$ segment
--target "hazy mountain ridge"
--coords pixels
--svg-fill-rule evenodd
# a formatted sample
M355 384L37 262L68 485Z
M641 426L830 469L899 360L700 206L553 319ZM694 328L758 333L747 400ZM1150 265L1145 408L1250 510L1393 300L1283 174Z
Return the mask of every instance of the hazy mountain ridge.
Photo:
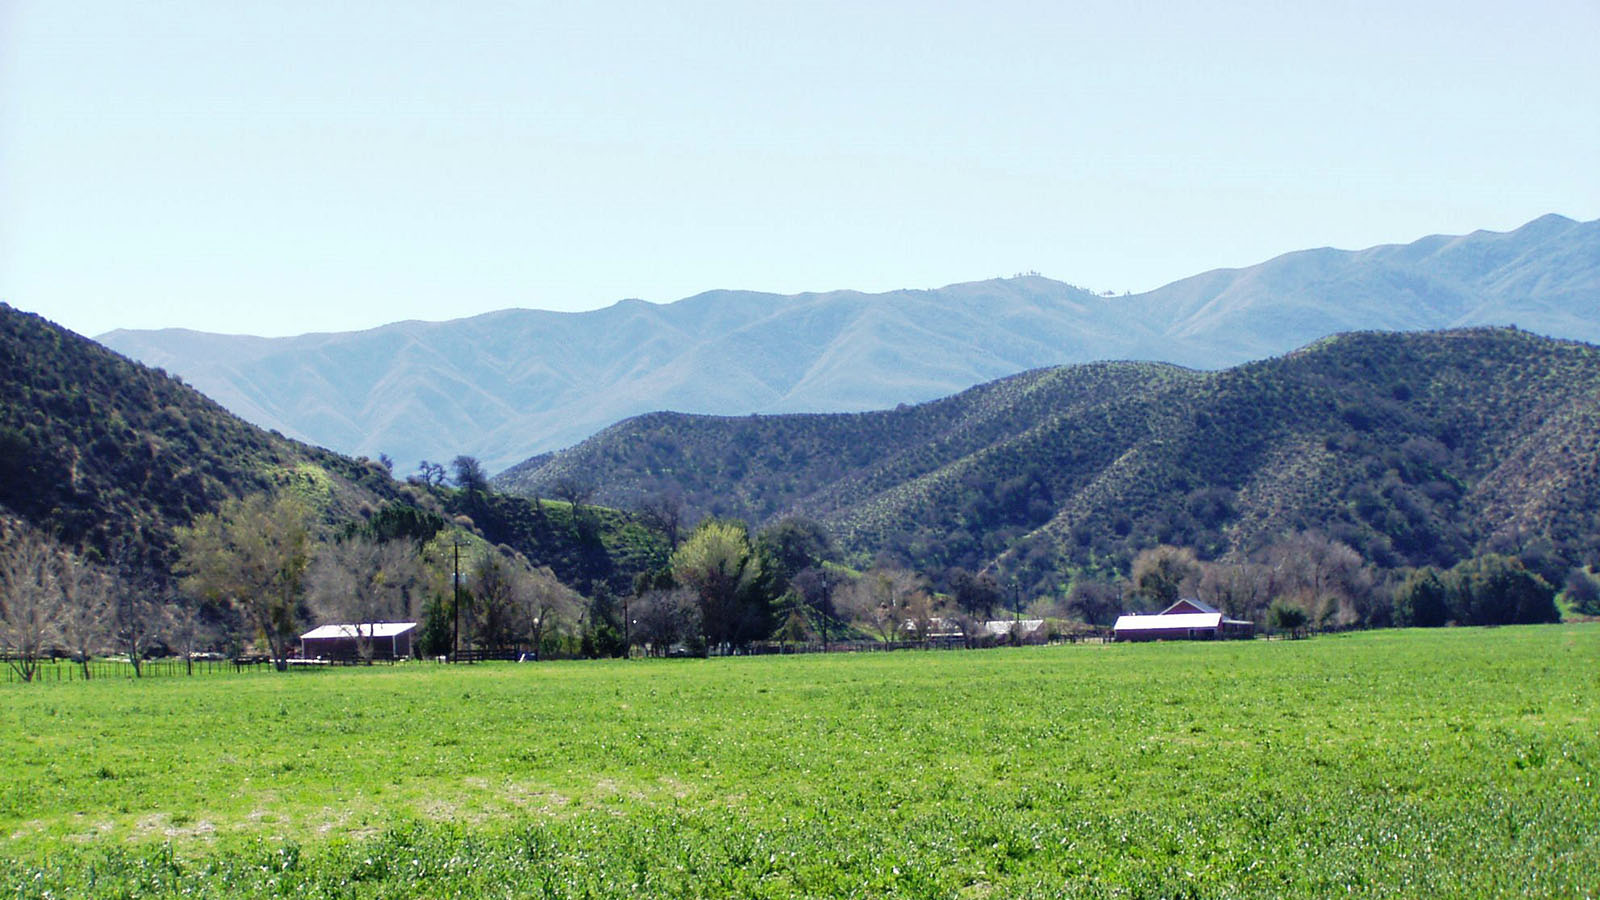
M1295 529L1324 529L1382 566L1440 564L1491 550L1561 558L1572 564L1600 562L1600 349L1502 328L1422 333L1356 333L1323 340L1292 354L1212 373L1153 363L1100 363L1028 372L917 407L854 415L713 417L655 414L620 423L574 448L512 468L496 479L506 489L538 494L565 480L589 480L602 502L625 506L662 492L679 494L690 511L766 521L794 513L817 518L854 554L897 553L924 570L1001 567L1041 590L1058 590L1069 573L1123 570L1136 550L1161 542L1196 546L1203 555L1246 554Z
M1600 221L1583 223L1548 215L1512 232L1443 236L1355 251L1324 249L1293 252L1250 268L1207 272L1140 295L1102 296L1036 275L872 295L849 291L788 295L716 290L664 306L630 299L586 314L509 310L446 322L401 322L366 331L269 339L174 331L108 333L101 342L134 358L175 371L245 418L297 438L371 457L385 451L407 469L419 458L446 459L463 452L479 456L493 469L574 443L623 418L658 409L715 414L862 411L924 401L1033 367L1103 359L1149 359L1214 369L1288 351L1327 334L1360 329L1410 330L1508 323L1553 336L1600 342Z
M301 444L246 423L194 389L159 370L140 365L41 318L0 304L0 521L23 520L97 562L122 563L158 583L170 580L175 551L173 529L217 508L225 499L262 491L290 491L308 502L334 530L397 508L442 522L453 516L472 516L477 531L493 544L507 544L553 569L564 582L589 591L602 582L624 591L638 572L660 566L667 551L658 538L616 511L587 507L581 515L563 504L534 505L515 497L430 489L396 482L381 465Z

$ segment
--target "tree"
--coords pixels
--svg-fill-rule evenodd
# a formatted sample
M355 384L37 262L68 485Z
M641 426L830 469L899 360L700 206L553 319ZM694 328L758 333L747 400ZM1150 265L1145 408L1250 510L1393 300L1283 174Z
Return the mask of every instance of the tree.
M1141 551L1132 564L1131 575L1135 594L1143 598L1155 609L1164 609L1178 600L1185 589L1192 589L1200 574L1200 568L1192 549L1162 545Z
M452 461L451 466L454 476L454 482L457 487L471 497L471 496L488 492L489 486L488 475L479 461L474 457L466 455L458 455Z
M1273 574L1270 567L1258 562L1236 561L1201 563L1202 571L1197 588L1198 597L1231 618L1257 620L1263 613L1269 601L1273 584Z
M1457 564L1450 572L1455 588L1455 618L1460 622L1473 625L1525 624L1559 621L1559 611L1554 604L1555 590L1543 578L1526 568L1518 558L1490 554Z
M1003 597L999 586L990 573L975 574L961 567L954 567L946 574L946 580L955 603L960 610L976 617L991 617L994 609L1002 605Z
M308 598L311 609L319 619L353 626L359 658L370 663L374 655L375 624L411 619L418 611L426 580L414 545L407 541L381 542L358 535L322 547L311 566L308 577Z
M527 635L535 660L540 659L546 635L557 633L563 621L575 615L582 606L583 598L558 580L550 568L541 567L529 571L520 579L519 592L513 597L518 609L518 620L521 630Z
M896 640L906 625L910 612L909 607L913 597L921 588L919 578L913 573L904 569L880 566L870 570L841 590L837 602L843 612L875 632L884 643Z
M780 593L787 590L795 576L803 570L818 566L835 556L831 538L821 525L810 519L792 516L783 519L764 529L758 534L755 543L757 551L762 555L764 568L774 585L774 593Z
M791 580L791 589L801 605L807 609L819 629L820 637L824 644L828 643L830 626L837 616L834 601L835 592L844 576L832 572L825 566L814 566L799 570Z
M797 604L792 607L782 626L776 635L780 643L780 649L785 649L788 643L801 643L811 640L813 636L812 631L801 606Z
M678 583L695 591L699 601L703 633L710 644L737 645L768 633L766 601L756 590L762 576L761 561L752 551L744 524L730 521L707 520L672 554L670 562L673 576Z
M296 635L311 549L309 514L299 502L287 495L258 494L224 501L217 513L200 516L191 527L176 529L183 589L190 594L240 609L249 623L267 640L277 669L286 672L289 645Z
M425 486L436 488L442 486L446 478L446 470L442 464L422 460L419 464L418 475L414 477Z
M526 565L512 553L496 548L488 548L479 554L470 571L470 603L466 609L473 639L486 651L502 652L513 644L519 636L520 598L527 593Z
M699 630L699 609L695 592L685 588L649 588L642 593L630 611L633 616L630 626L630 640L644 646L652 655L663 656L675 645L686 641Z
M91 678L90 660L95 650L101 646L107 634L111 618L113 589L108 576L76 558L64 558L59 565L59 577L61 608L59 619L59 632L65 649L80 663L85 681Z
M1122 593L1117 585L1100 581L1079 580L1074 582L1069 590L1064 604L1066 612L1086 624L1103 627L1112 625L1123 611Z
M1266 554L1273 571L1273 594L1294 596L1304 604L1303 608L1323 627L1338 624L1372 624L1374 617L1374 580L1362 557L1349 546L1315 531L1302 531L1283 538L1267 549Z
M1600 576L1591 569L1573 568L1568 574L1564 584L1566 600L1573 610L1581 615L1600 616Z
M588 481L571 476L559 478L551 488L551 496L555 499L569 503L575 517L582 511L582 507L591 500L595 492L594 486Z
M175 647L185 660L187 674L192 675L194 655L211 632L201 614L201 605L193 599L179 596L169 607L167 613L168 632Z
M1308 621L1308 615L1304 609L1285 600L1280 599L1274 601L1269 608L1267 617L1268 625L1276 630L1286 631L1295 637L1300 637Z
M60 551L48 540L30 528L21 527L4 536L4 546L0 550L0 650L4 651L10 665L22 681L31 682L38 673L39 662L59 636L59 619L62 605L62 563Z
M115 645L127 656L136 678L142 677L143 661L158 639L165 614L160 598L163 588L149 572L141 566L137 547L130 540L122 540L112 550L112 561L116 574L111 586L113 590L110 628Z
M1424 567L1412 572L1396 590L1394 608L1396 624L1409 627L1436 627L1445 625L1450 615L1450 591L1434 567Z
M904 604L906 627L915 633L918 640L926 644L931 641L939 623L950 611L928 591L919 587L908 595Z
M684 501L681 493L675 490L662 490L640 501L635 510L636 515L648 527L662 534L667 541L669 553L677 551L680 541L680 533L684 518Z

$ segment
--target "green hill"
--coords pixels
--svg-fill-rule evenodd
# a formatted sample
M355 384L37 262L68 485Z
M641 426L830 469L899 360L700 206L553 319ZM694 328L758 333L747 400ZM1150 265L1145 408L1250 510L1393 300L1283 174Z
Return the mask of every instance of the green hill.
M1288 532L1314 527L1348 543L1381 567L1450 563L1482 551L1514 552L1555 567L1600 561L1600 349L1508 329L1476 329L1429 333L1354 333L1327 339L1285 356L1212 373L1150 363L1105 363L1031 371L931 403L878 413L727 418L656 413L628 420L567 451L531 460L496 477L505 490L545 495L562 480L588 480L602 503L625 507L657 493L679 494L692 514L734 515L761 523L792 513L816 518L862 560L887 549L924 569L997 567L1039 590L1057 590L1077 574L1124 571L1137 550L1160 543L1193 545L1203 558L1249 554Z
M552 503L536 505L519 498L478 495L397 483L383 465L308 446L247 424L174 377L130 361L89 340L34 315L0 304L0 515L25 520L96 561L127 563L164 582L174 559L173 529L217 508L224 499L265 490L291 490L302 494L333 528L389 508L417 506L431 516L468 515L486 539L513 547L586 592L599 582L625 587L637 571L658 565L665 554L658 539L613 510Z

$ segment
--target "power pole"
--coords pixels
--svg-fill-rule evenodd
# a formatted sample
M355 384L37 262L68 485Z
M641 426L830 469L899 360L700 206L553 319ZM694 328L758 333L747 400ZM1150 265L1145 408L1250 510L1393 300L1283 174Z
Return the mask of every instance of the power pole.
M458 540L453 540L454 558L453 601L452 652L452 661L457 661L459 657L459 632L460 580L459 555L460 544Z

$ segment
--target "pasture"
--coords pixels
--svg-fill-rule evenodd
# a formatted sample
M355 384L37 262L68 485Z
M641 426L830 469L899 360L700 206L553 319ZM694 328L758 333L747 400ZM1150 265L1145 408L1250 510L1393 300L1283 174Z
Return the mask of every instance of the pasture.
M427 664L251 676L0 685L0 896L593 897L1600 897L1600 625L1370 632L1295 642L1074 646L960 652L447 666Z

